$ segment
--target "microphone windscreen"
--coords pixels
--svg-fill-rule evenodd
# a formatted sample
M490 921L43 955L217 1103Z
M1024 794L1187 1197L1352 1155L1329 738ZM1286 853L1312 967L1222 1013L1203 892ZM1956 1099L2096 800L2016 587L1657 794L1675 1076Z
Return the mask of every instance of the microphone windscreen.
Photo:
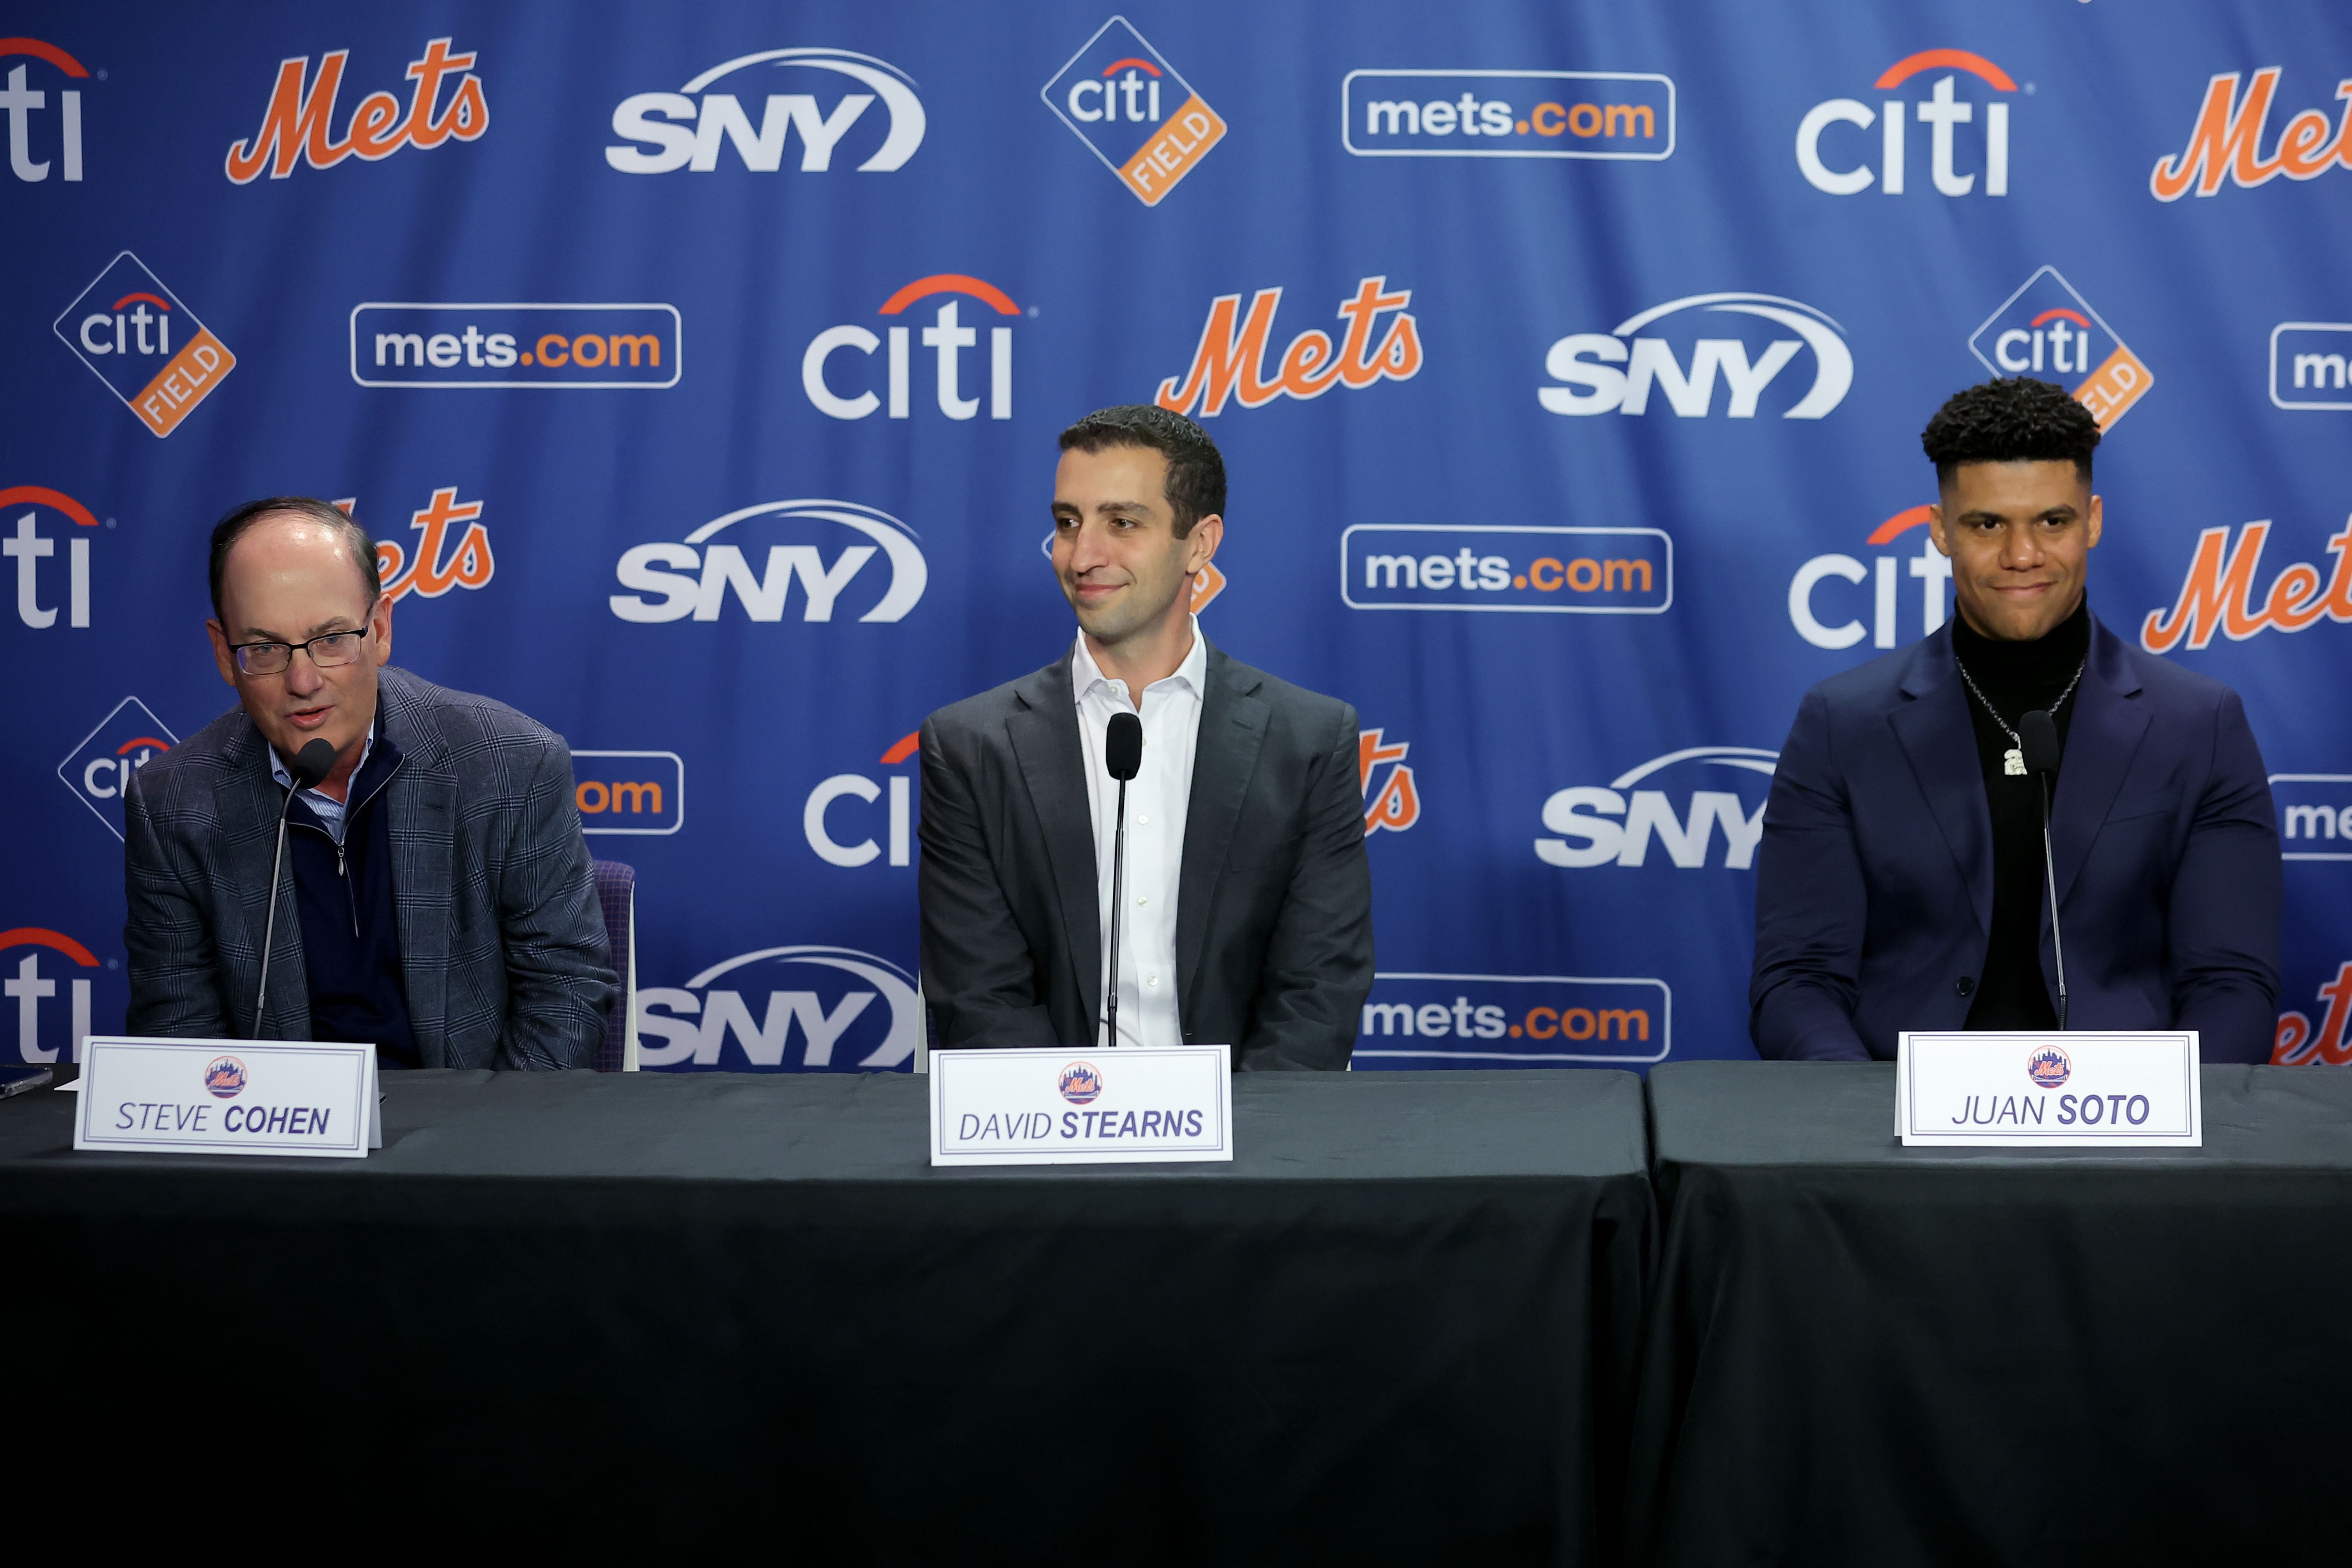
M1139 719L1133 713L1120 711L1108 720L1105 740L1105 758L1107 772L1112 778L1121 781L1132 780L1139 770L1143 738Z
M2028 772L2033 773L2054 773L2060 766L2061 747L2054 721L2048 711L2035 709L2021 715L2019 725L2021 759Z
M333 769L338 751L331 742L322 737L311 741L302 747L289 768L298 788L310 788L314 786Z

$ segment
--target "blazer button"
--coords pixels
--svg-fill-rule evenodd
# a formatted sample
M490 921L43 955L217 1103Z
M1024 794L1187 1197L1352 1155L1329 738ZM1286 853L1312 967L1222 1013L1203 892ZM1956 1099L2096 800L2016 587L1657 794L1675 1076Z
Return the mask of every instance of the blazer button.
M1962 976L1956 982L1955 990L1957 996L1964 999L1969 997L1977 987L1973 977Z

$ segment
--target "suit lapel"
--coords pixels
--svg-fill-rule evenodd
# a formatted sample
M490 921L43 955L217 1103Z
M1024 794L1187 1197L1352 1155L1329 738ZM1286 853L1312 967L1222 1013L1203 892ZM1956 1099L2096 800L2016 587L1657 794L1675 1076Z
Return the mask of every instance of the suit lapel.
M404 994L421 1063L427 1068L446 1065L446 980L450 950L457 787L437 737L427 730L397 672L387 669L380 681L383 737L400 752L399 769L383 787L383 801L388 822Z
M1180 1003L1189 1004L1222 874L1271 717L1271 709L1254 695L1261 682L1255 673L1237 674L1234 663L1212 644L1208 651L1206 692L1199 722L1180 879L1177 952Z
M1993 881L1989 807L1981 781L1981 764L1964 691L1950 653L1950 634L1948 628L1917 644L1900 689L1911 700L1893 711L1889 719L1970 899L1980 930L1990 932Z
M2151 721L2147 708L2135 700L2142 688L2132 673L2118 639L2095 620L2091 657L2077 696L2052 810L2052 850L2058 897L2062 905L2084 862Z
M1093 822L1071 679L1068 654L1060 660L1017 683L1013 691L1020 705L1006 721L1007 733L1045 844L1085 1018L1100 1018L1101 935Z
M270 973L267 988L268 1038L307 1040L311 1035L299 918L290 863L280 868L277 884L278 917L273 938L268 926L278 818L287 798L271 775L267 743L248 721L240 741L229 750L220 816L225 830L219 850L225 884L236 889L234 910L243 927L235 949L250 954L246 963L230 966L239 994L229 998L231 1019L243 1018L247 1032L252 1028L254 992L266 942L270 945ZM217 950L227 952L232 943L222 939Z

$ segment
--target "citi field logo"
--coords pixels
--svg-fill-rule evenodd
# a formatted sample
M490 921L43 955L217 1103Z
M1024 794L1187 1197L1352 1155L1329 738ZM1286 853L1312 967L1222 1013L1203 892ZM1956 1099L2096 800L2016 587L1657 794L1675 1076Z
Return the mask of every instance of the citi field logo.
M2336 126L2323 110L2306 109L2289 120L2268 158L2259 152L2284 66L2257 68L2242 101L2239 97L2240 72L2213 75L2184 149L2158 161L2151 170L2149 189L2157 200L2169 203L2192 191L2200 198L2216 195L2225 182L2245 188L2257 187L2282 174L2296 182L2312 179L2334 167L2352 168L2352 101ZM2350 99L2339 82L2336 96Z
M366 302L354 307L350 319L350 372L358 385L382 388L618 389L674 387L681 375L681 317L669 304L422 304Z
M2273 523L2269 519L2244 523L2233 545L2227 526L2203 529L2177 599L2169 609L2151 611L2143 621L2139 640L2147 652L2164 654L2184 646L2194 651L2207 647L2217 632L2237 642L2269 629L2295 634L2325 620L2352 624L2352 518L2344 529L2326 541L2325 550L2336 558L2327 574L2313 564L2298 563L2284 567L2262 593L2255 589L2260 558Z
M1902 573L1919 584L1919 636L1930 635L1946 622L1951 563L1924 531L1930 519L1927 506L1917 505L1890 516L1868 534L1864 545L1880 551L1868 565L1853 555L1832 552L1806 560L1791 579L1787 600L1790 621L1801 637L1814 647L1834 650L1852 647L1869 635L1875 648L1895 648L1901 635ZM1917 528L1920 551L1905 563L1889 547ZM1843 590L1824 589L1832 578L1853 584L1874 584L1868 597L1859 602ZM1868 628L1858 616L1837 622L1828 618L1866 605L1873 618Z
M56 773L61 781L120 841L125 837L126 817L123 798L133 773L177 744L177 737L136 697L126 697L61 761Z
M2274 406L2291 411L2352 410L2352 323L2289 322L2275 325L2270 336L2270 397Z
M1412 296L1410 289L1389 290L1384 275L1362 279L1353 297L1340 302L1337 311L1346 327L1336 349L1330 333L1314 328L1297 334L1282 353L1275 374L1267 376L1265 361L1282 288L1256 290L1244 315L1238 293L1214 299L1186 375L1161 382L1155 399L1160 406L1186 416L1214 416L1231 397L1245 409L1259 408L1284 395L1308 401L1338 387L1361 391L1384 379L1402 381L1417 376L1423 362L1416 319L1407 310Z
M2352 775L2282 773L2270 775L2269 782L2281 830L2282 856L2284 860L2352 863Z
M1632 868L1644 866L1654 837L1677 869L1706 868L1715 829L1719 823L1724 841L1723 868L1749 869L1761 836L1769 782L1777 763L1777 752L1737 746L1701 746L1667 753L1623 773L1606 787L1579 786L1553 792L1542 807L1541 823L1552 837L1534 840L1535 855L1546 864L1568 869L1610 865ZM1706 770L1729 770L1741 790L1691 788L1686 813L1678 813L1672 797L1664 788L1634 788L1662 773L1690 783L1721 781L1723 773ZM1741 774L1760 775L1761 782L1738 779Z
M52 324L58 337L159 437L168 437L236 365L236 356L134 255L124 250Z
M1410 829L1421 819L1422 806L1413 769L1405 763L1411 742L1385 741L1383 729L1360 730L1360 790L1366 804L1365 828L1367 837L1383 829L1401 832ZM1376 792L1374 786L1376 776L1381 780Z
M5 89L0 89L0 109L6 111L10 174L22 183L38 183L47 180L54 171L64 183L83 181L82 89L47 85L61 79L73 81L87 80L91 73L73 56L55 45L29 37L0 38L0 61L24 56L50 68L27 80L32 68L21 63L7 67ZM44 111L48 109L51 90L56 91L55 129L50 130Z
M575 803L585 835L665 836L677 834L683 826L685 800L683 760L678 753L664 751L572 751Z
M772 173L781 170L788 139L798 140L802 173L831 171L836 152L846 157L864 153L858 172L890 172L901 168L920 146L927 129L925 111L912 79L885 60L843 49L812 47L770 49L729 59L693 77L677 92L654 91L625 97L614 111L611 130L627 144L605 147L606 164L622 174L715 173L727 148L748 172ZM768 85L841 86L845 77L848 86L824 108L816 91L768 93L756 129L740 96ZM711 85L730 78L728 91L710 91ZM866 118L877 100L884 107L882 117Z
M75 629L90 626L90 536L74 531L99 529L99 518L74 498L47 487L22 485L0 489L0 557L15 561L16 611L21 625L37 631L56 628L63 610L66 626ZM43 563L58 559L61 542L64 546L65 599L57 603L56 568L44 572ZM58 534L44 533L39 524L46 515Z
M2072 385L2072 395L2093 413L2105 432L2153 387L2153 374L2053 267L2042 266L1979 327L1968 342L1972 353L1994 375L2033 375Z
M1045 104L1146 206L1156 206L1226 134L1226 123L1124 17L1114 16L1040 91Z
M101 963L87 946L65 933L46 928L20 927L0 931L0 954L23 950L20 957L0 958L0 972L10 975L0 986L0 994L14 1004L17 1017L17 1058L24 1063L52 1063L63 1058L79 1063L90 1031L94 974L74 975L73 969L99 972ZM65 981L67 1005L62 1016L55 1006L61 979ZM43 1046L45 1035L52 1043Z
M968 300L1001 318L1019 318L1022 310L1004 291L981 279L962 274L939 274L915 279L888 296L877 313L898 318L919 301L942 295L950 296L933 310L931 324L919 329L919 343L934 359L936 406L950 420L968 421L979 415L981 397L966 395L962 351L979 346L979 326L964 324L961 314ZM870 360L887 340L863 325L849 323L826 328L813 339L803 355L802 384L808 399L822 413L842 421L863 419L884 408L884 399L867 384L853 394L835 389L829 364L841 351L851 351ZM989 416L997 421L1013 417L1013 331L1009 326L990 325L987 366ZM915 329L908 325L887 326L887 417L910 418L911 360ZM852 374L845 365L840 374L845 379Z
M1654 386L1677 417L1706 417L1712 411L1718 374L1727 393L1724 414L1732 418L1757 417L1764 393L1801 352L1811 352L1814 375L1805 393L1780 413L1787 419L1820 419L1840 405L1853 381L1853 360L1839 324L1826 314L1798 300L1758 293L1725 292L1685 297L1636 313L1606 333L1575 333L1554 342L1545 354L1545 373L1560 384L1538 388L1538 401L1549 412L1570 416L1648 414ZM1669 337L1643 330L1685 311L1761 320L1795 333L1756 344L1738 337L1700 337L1692 343L1687 373ZM1750 348L1761 349L1751 362Z
M2278 1065L2325 1064L2334 1066L2352 1065L2352 960L2340 963L2333 977L2319 986L2315 995L2326 1007L2316 1029L2310 1016L2294 1009L2282 1014L2278 1023L2272 1062Z
M410 84L406 104L393 91L370 92L354 108L339 138L331 133L334 111L350 51L342 48L322 54L315 79L310 77L309 56L284 58L257 132L250 139L232 143L226 155L225 171L231 183L244 186L267 173L272 180L288 178L299 163L322 171L353 156L374 163L405 148L430 150L450 141L475 142L488 131L489 119L482 79L473 73L477 55L452 52L452 37L430 39L422 57L409 63L404 74Z
M910 1062L924 1026L914 976L893 963L857 950L823 945L793 945L755 951L712 965L677 987L644 988L636 993L641 1066L844 1071L902 1068Z
M1671 991L1664 981L1649 978L1593 978L1546 975L1456 974L1400 972L1378 973L1362 1013L1354 1058L1406 1067L1433 1058L1528 1065L1572 1062L1648 1063L1664 1059L1671 1048Z
M719 517L688 533L683 542L643 544L625 550L616 567L619 584L637 593L612 595L607 602L618 619L643 624L720 621L730 595L752 622L782 621L797 580L801 621L832 622L838 608L864 607L856 619L869 623L900 621L922 597L929 568L913 531L887 513L853 502L819 499L761 502ZM777 529L800 536L798 542L769 545L762 570L755 570L746 553L759 535ZM842 603L854 583L876 575L884 579L877 595L866 587ZM838 542L842 529L862 542L842 545L828 562L824 542ZM743 524L743 531L714 544L711 541Z
M1563 71L1360 69L1349 72L1342 82L1342 143L1355 156L1664 160L1675 146L1675 88L1671 79L1656 74Z
M1496 611L1517 613L1661 614L1673 599L1673 543L1664 530L1361 524L1344 530L1340 542L1342 601L1359 610Z
M2010 152L2010 102L1993 94L2015 94L2018 85L2001 68L1981 55L1956 48L1937 48L1917 52L1894 63L1873 84L1877 92L1891 92L1924 74L1940 71L1925 100L1883 99L1878 110L1853 98L1837 98L1814 105L1799 122L1794 152L1801 174L1815 188L1834 195L1854 195L1876 184L1885 194L1898 196L1906 193L1907 125L1916 111L1916 122L1928 128L1929 180L1939 195L1955 198L1971 195L1982 175L1982 195L1998 198L2008 195ZM1832 140L1830 127L1847 124L1867 132L1875 122L1880 129L1878 166L1870 165L1866 140L1848 133ZM1983 108L1982 142L1972 147L1958 129L1974 124L1978 109ZM1971 78L1969 99L1957 94L1963 77ZM1963 173L1964 162L1977 164Z
M902 868L910 865L914 826L914 765L919 745L919 731L908 733L879 755L879 767L898 770L880 780L861 773L840 773L820 781L803 801L803 825L804 838L812 851L829 865L850 868L865 867L883 858L884 850L875 838L874 811L835 804L854 799L868 809L887 792L887 826L881 829L888 843L887 865ZM834 824L836 810L845 825L837 837ZM863 834L845 843L851 834Z

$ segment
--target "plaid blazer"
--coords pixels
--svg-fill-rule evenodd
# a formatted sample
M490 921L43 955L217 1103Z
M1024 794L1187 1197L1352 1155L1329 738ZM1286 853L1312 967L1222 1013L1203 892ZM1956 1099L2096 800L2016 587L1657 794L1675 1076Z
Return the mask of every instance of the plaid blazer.
M404 755L378 804L387 810L405 1000L423 1065L434 1068L585 1068L593 1065L617 986L575 803L569 752L561 738L511 708L485 698L447 690L389 666L378 677L383 731ZM144 1036L244 1038L251 1035L282 788L272 778L268 744L242 710L232 710L135 773L125 790L131 1034ZM311 1037L300 923L293 906L290 861L283 877L270 978L266 1036L285 1040Z

